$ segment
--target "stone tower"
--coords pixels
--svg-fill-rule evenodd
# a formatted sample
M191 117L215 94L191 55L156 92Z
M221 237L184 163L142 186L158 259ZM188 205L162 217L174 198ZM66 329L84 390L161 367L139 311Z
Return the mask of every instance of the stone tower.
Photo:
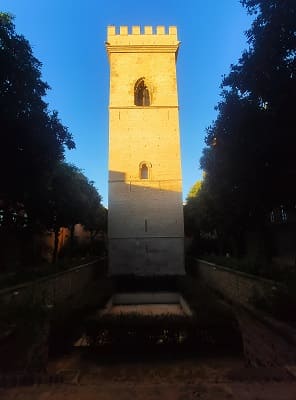
M184 237L182 195L178 102L176 74L176 62L179 45L176 27L172 26L166 31L165 27L159 26L155 30L150 26L144 26L144 33L139 26L133 26L130 32L127 26L120 26L118 33L115 26L109 26L106 45L110 66L109 131L109 213L108 217L109 255L109 270L112 275L123 275L127 274L141 276L168 275L184 275L184 266L183 241Z

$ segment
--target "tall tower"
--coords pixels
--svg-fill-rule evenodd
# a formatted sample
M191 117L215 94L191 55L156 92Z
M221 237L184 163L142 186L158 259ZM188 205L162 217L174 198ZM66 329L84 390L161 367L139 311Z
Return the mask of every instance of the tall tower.
M108 216L109 256L109 270L112 275L123 275L128 274L140 276L171 275L184 275L184 260L183 243L184 239L180 148L177 87L176 74L176 62L179 45L176 27L170 26L168 31L162 26L157 26L156 31L150 26L145 26L142 33L139 26L133 26L130 32L127 26L120 26L118 34L114 26L109 26L106 45L110 66L109 131L109 212Z

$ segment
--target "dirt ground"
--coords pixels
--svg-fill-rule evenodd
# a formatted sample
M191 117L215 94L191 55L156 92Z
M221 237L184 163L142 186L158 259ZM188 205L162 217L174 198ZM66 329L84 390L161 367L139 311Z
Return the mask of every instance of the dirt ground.
M51 363L50 368L53 372L58 370L64 375L66 383L49 385L37 385L29 387L20 387L8 389L0 389L0 399L11 400L126 400L150 400L154 399L171 400L191 400L195 399L210 400L224 400L228 399L251 400L296 400L296 382L285 368L261 369L256 370L245 368L242 359L233 357L195 359L161 360L153 360L142 362L130 362L122 360L121 362L109 362L81 357L81 353L77 352Z
M94 400L134 400L138 399L145 400L192 400L196 399L205 400L227 400L231 399L248 400L296 400L296 383L288 382L275 383L271 382L240 383L236 382L219 383L205 382L197 384L163 383L157 384L127 383L107 383L103 385L95 383L86 385L85 384L73 385L62 384L54 386L47 385L19 388L15 388L7 390L0 389L0 398L4 400Z
M237 328L230 329L234 320L222 307L216 307L216 300L210 301L208 296L199 291L201 297L198 312L201 319L198 351L191 348L185 352L178 352L177 346L167 353L160 354L160 348L156 346L154 353L145 347L143 355L139 354L134 342L132 344L133 356L130 349L122 345L124 351L120 355L117 348L111 353L104 353L85 348L74 347L68 355L60 355L50 361L47 373L52 374L60 374L64 379L64 383L23 386L7 389L0 389L0 399L7 400L150 400L263 400L296 400L296 368L292 366L268 368L247 368L244 360L242 344L233 347L229 346L237 340ZM214 344L215 340L221 344L222 352ZM215 339L213 343L208 340L212 335ZM220 336L229 340L218 341Z

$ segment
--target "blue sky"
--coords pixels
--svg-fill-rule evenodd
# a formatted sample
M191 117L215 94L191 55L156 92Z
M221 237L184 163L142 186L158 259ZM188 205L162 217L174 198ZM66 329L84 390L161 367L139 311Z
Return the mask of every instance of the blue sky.
M201 176L199 161L204 145L205 130L215 118L216 114L214 108L219 100L221 76L228 73L231 62L235 64L246 45L245 30L249 28L252 20L238 0L152 0L148 2L131 0L0 0L0 10L10 12L15 15L16 30L28 39L33 49L34 54L43 64L42 70L43 78L51 87L47 97L50 108L58 110L63 124L67 126L73 135L76 143L76 150L67 151L66 156L67 161L74 163L93 181L103 197L103 203L107 206L108 188L108 103L109 69L104 45L107 25L176 25L181 46L179 53L177 68L180 114L180 123L183 177L183 193L185 198L190 188Z

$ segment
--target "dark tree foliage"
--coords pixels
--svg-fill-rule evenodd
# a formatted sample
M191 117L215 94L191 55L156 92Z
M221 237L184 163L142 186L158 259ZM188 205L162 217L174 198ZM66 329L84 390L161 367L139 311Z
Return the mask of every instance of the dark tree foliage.
M264 207L268 210L280 204L290 207L295 205L295 185L290 184L296 179L296 170L294 160L294 151L296 143L295 128L296 82L296 4L294 0L249 1L245 0L241 2L247 7L249 12L257 14L251 28L247 33L250 49L243 54L237 66L232 66L229 76L224 79L223 86L240 94L240 100L247 100L254 109L254 125L253 130L258 134L254 140L256 149L255 158L258 177L263 187L263 199Z
M41 78L41 64L34 56L29 43L23 36L16 33L12 17L5 13L0 13L0 129L1 135L0 158L0 179L1 183L0 190L0 207L4 212L4 222L10 223L11 212L22 204L30 218L36 218L36 206L40 203L44 189L48 183L51 172L57 162L63 159L65 146L70 149L74 147L73 139L67 128L60 122L56 111L50 112L47 105L43 99L49 87Z
M71 240L73 242L74 226L79 223L91 230L92 236L95 231L105 230L105 210L101 203L101 197L91 181L84 175L80 169L73 165L62 162L57 164L53 171L50 184L43 200L43 205L42 222L48 229L53 231L55 235L55 244L53 254L53 262L56 262L59 232L61 227L68 227L71 232Z
M265 230L267 218L271 211L277 207L284 207L291 210L295 208L296 200L296 168L295 159L296 137L295 133L296 83L296 0L242 0L241 2L250 14L254 14L254 20L250 29L246 32L249 48L244 52L236 65L232 65L230 72L222 81L222 101L217 105L218 116L215 122L207 129L206 142L207 146L204 150L200 165L205 170L205 178L201 189L196 197L188 202L189 208L196 210L195 216L199 225L238 238L248 229Z
M65 146L70 149L75 147L72 137L68 130L61 122L56 111L50 112L44 98L49 87L41 78L41 64L34 56L29 43L23 36L16 34L12 16L0 12L0 131L1 135L0 158L0 240L2 248L1 257L2 268L11 269L13 264L23 266L34 262L33 257L33 231L52 230L55 234L55 246L52 259L56 260L59 231L62 226L70 228L72 243L75 224L80 223L91 230L92 237L105 228L106 222L105 210L101 204L101 198L94 186L77 167L63 162ZM17 254L12 262L11 254Z

